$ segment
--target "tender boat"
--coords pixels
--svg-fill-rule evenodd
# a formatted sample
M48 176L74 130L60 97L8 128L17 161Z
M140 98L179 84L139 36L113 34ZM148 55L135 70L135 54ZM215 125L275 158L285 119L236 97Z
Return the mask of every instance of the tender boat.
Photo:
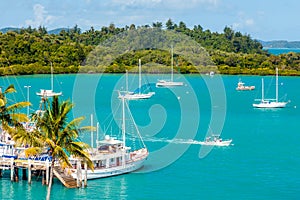
M236 90L240 91L249 90L254 90L255 88L255 86L247 86L243 85L246 83L243 83L240 79L236 88Z
M222 139L218 136L214 135L214 136L207 137L205 141L199 143L202 145L217 146L229 146L231 144L232 140L233 139L225 140Z

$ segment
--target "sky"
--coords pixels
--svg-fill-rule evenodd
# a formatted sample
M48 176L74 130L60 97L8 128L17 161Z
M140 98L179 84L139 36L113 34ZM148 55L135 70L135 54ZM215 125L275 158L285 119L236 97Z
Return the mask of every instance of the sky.
M277 40L300 41L300 0L290 0L286 1L280 0L1 0L0 5L1 10L0 15L0 28L13 27L21 28L30 26L36 28L40 26L46 27L48 31L58 28L71 28L77 25L83 31L88 30L92 27L99 29L104 26L108 26L112 23L117 27L122 27L133 24L137 26L146 25L152 25L153 22L162 22L164 26L168 18L178 25L181 20L191 29L196 25L201 25L203 29L221 33L224 29L227 26L244 34L249 34L252 38L266 41Z

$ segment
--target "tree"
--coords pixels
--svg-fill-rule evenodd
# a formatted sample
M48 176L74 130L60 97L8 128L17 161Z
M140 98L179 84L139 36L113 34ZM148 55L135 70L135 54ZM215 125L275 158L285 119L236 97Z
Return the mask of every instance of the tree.
M30 103L28 102L20 102L12 104L9 104L8 100L6 96L7 94L16 92L16 91L13 85L9 85L3 93L1 89L0 90L0 118L2 127L9 135L14 136L18 131L19 130L23 128L23 127L20 122L24 122L28 121L26 114L22 113L17 113L18 110L26 107L30 105Z
M49 184L47 194L47 200L50 199L51 190L53 179L53 172L55 161L59 162L61 167L72 166L69 160L69 155L73 155L75 157L80 158L87 162L88 166L93 170L93 165L89 155L86 150L90 147L85 143L79 141L79 133L84 131L91 130L91 127L84 127L80 128L78 127L80 123L84 118L82 117L76 118L68 122L68 115L73 107L74 106L70 101L66 101L60 102L58 96L54 96L50 106L50 101L46 99L47 107L45 111L42 115L37 114L33 114L33 119L36 125L36 129L32 132L25 134L21 132L14 137L13 139L19 143L26 144L30 146L25 152L27 156L31 155L35 155L43 151L43 149L47 146L49 154L52 158L51 163Z
M152 25L153 28L157 28L161 29L163 25L162 22L153 22Z
M174 28L174 24L171 19L168 19L167 23L166 21L166 26L168 30L173 30Z

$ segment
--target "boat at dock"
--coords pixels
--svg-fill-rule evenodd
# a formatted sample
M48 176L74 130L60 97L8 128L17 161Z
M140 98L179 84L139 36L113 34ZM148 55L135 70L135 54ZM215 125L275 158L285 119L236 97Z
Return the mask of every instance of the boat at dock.
M71 171L71 175L76 179L80 178L82 173L79 171L85 170L85 172L87 179L95 179L113 176L119 175L135 171L144 166L144 162L147 158L149 153L142 139L138 129L133 119L131 114L127 103L125 97L122 97L122 111L121 134L121 138L117 138L110 136L106 134L103 140L97 140L96 143L97 147L90 150L90 157L94 165L94 170L77 167L81 163L78 159L70 157L70 161L74 167ZM134 128L141 143L141 147L134 147L134 144L132 147L126 144L126 135L129 134L127 131L126 121L129 119L125 119L125 110L127 110L129 116L133 124L130 129Z

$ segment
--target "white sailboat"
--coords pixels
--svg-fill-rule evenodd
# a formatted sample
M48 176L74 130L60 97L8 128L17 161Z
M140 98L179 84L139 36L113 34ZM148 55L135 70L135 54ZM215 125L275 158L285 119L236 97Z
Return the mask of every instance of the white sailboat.
M141 59L139 59L139 80L138 89L138 93L132 92L131 93L128 89L128 73L126 70L126 91L119 91L119 98L123 98L130 100L147 99L151 98L155 93L155 92L142 93L141 89L142 85L141 85L142 80L141 69Z
M40 92L35 93L38 94L36 95L43 97L41 98L46 98L55 96L59 96L62 95L62 92L54 92L53 89L54 85L53 80L53 70L52 61L51 63L51 89L49 90L45 89L41 89Z
M259 103L257 103L253 104L253 107L258 108L284 108L288 102L279 102L278 99L278 68L276 68L276 95L275 99L265 99L264 96L264 81L262 78L262 95L261 99L258 99Z
M174 82L173 67L173 46L171 49L171 79L169 80L160 80L156 83L156 87L168 87L179 86L183 86L183 82Z
M94 170L86 169L86 175L87 179L95 179L113 176L119 175L135 171L144 166L144 162L147 158L149 153L144 143L137 127L132 116L127 103L125 97L122 97L122 123L121 125L122 135L120 139L115 138L105 134L104 140L96 141L97 147L96 149L92 149L90 153L92 161L94 165ZM134 148L135 145L131 146L127 146L126 141L127 128L126 123L129 119L125 119L125 110L127 110L127 116L132 119L130 120L133 124L136 132L143 146ZM75 158L69 158L74 167L77 164L76 168L71 170L71 174L76 180L81 175L80 171L85 170L82 168L78 168L77 159Z

